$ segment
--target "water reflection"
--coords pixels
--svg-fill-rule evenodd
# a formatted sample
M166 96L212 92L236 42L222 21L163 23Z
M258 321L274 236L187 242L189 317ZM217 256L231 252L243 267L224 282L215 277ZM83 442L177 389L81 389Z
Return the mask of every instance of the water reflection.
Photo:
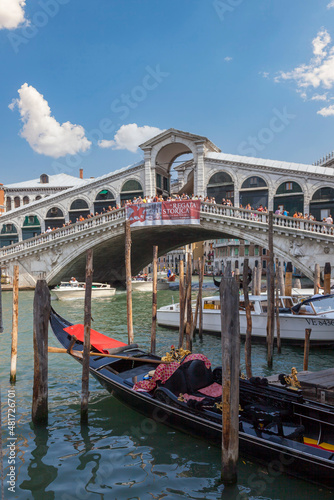
M27 490L31 492L34 499L39 500L42 498L46 500L55 500L55 494L52 490L47 491L48 486L57 478L57 468L52 465L47 464L42 460L46 457L49 448L48 443L50 436L49 431L44 427L35 428L34 448L31 453L34 458L29 462L28 469L28 475L31 480L25 480L20 485L21 490Z

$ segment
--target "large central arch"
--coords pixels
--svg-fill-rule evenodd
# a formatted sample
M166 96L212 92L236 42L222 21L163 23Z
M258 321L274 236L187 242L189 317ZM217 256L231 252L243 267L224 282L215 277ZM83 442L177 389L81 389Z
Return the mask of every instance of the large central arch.
M193 191L197 194L205 195L204 174L204 160L205 152L209 151L214 152L220 152L220 149L205 137L196 135L174 129L170 129L139 146L144 151L145 161L145 194L155 195L157 190L157 175L163 176L166 180L166 195L169 190L170 169L173 163L179 156L190 153L193 157L193 163L185 162L188 164L183 171L178 171L180 185L181 187L185 185L192 170L194 171L193 187Z

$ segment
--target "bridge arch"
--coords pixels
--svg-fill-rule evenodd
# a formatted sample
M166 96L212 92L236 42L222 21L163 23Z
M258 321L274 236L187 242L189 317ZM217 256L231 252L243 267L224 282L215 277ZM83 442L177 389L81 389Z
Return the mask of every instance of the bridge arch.
M239 204L244 207L249 204L253 208L257 208L261 205L264 207L268 207L269 191L269 180L265 176L257 175L249 175L245 177L241 183L241 186L239 190Z
M125 203L127 199L128 200L133 200L134 197L138 198L139 196L143 197L144 193L142 184L139 179L138 179L134 177L132 178L127 180L122 184L120 192L120 197L121 205Z
M47 212L44 219L46 229L48 226L52 229L62 227L65 223L65 218L64 213L62 209L56 206L52 206Z
M274 197L274 212L278 209L282 209L286 210L291 217L296 212L304 213L304 193L302 188L300 184L293 180L288 179L280 183L277 188Z
M40 234L41 234L41 222L38 214L36 213L29 213L31 214L25 216L21 229L22 233L22 240L28 239L36 236Z
M206 193L208 197L215 197L216 203L221 204L223 199L230 199L234 205L235 182L234 175L225 170L217 170L213 172L210 172L210 176L206 182L207 188Z
M81 197L74 200L71 203L68 211L69 215L69 219L73 224L81 216L85 218L89 213L90 215L90 208L91 202L87 196L82 196L81 194Z
M101 190L101 186L95 193L94 198L94 214L97 213L102 213L103 209L107 210L109 206L114 207L116 207L116 196L113 192L113 190L109 187L103 187Z
M330 214L334 217L334 188L327 186L317 186L313 191L312 196L310 202L310 212L317 220L321 221Z
M19 241L19 234L17 226L11 221L9 221L2 225L0 235L0 247L2 247L10 245L15 243Z
M186 173L185 172L179 172L179 178L180 182L179 189L180 190L187 185L187 192L194 192L195 176L194 170L197 162L197 156L196 145L191 141L187 139L173 135L170 136L152 148L151 155L151 164L155 169L155 179L152 179L154 191L166 195L170 193L170 184L171 170L174 163L180 156L192 154L193 166L192 171ZM160 175L162 179L160 188L158 184ZM191 159L187 158L188 166L190 163Z

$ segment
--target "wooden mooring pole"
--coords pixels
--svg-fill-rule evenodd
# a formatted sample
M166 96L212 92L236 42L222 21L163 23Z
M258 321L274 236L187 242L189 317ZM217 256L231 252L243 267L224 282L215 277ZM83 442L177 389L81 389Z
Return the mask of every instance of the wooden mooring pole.
M18 326L18 304L19 282L19 266L14 264L13 289L13 300L12 323L12 333L11 356L10 383L15 384L16 380L17 351Z
M89 389L89 375L90 353L91 346L90 342L91 324L91 300L92 292L93 270L93 249L88 249L86 255L86 267L85 290L84 319L84 344L83 351L82 374L82 384L81 407L81 423L85 425L88 421L88 411Z
M256 295L260 295L261 294L262 286L262 264L260 260L259 260L257 268L257 291Z
M286 267L285 280L285 295L287 296L291 296L292 294L292 276L293 272L292 263L290 262L288 262Z
M134 340L133 327L132 304L132 287L131 258L131 230L130 221L126 221L125 226L125 259L126 279L127 301L127 318L128 340L128 345L132 344Z
M320 279L320 266L319 264L315 264L314 279L314 294L318 294L319 293Z
M204 255L199 264L199 271L200 269L199 278L199 282L198 303L198 330L199 338L202 343L203 340L203 305L202 301L203 295L203 289L204 273L205 263L205 259Z
M248 262L249 262L248 258L244 258L243 275L243 287L244 301L246 316L246 327L245 350L245 363L247 379L252 377L251 348L252 350L251 340L252 328L251 309L249 300L247 278L248 280L248 268L249 270Z
M239 381L240 359L240 340L239 317L239 286L232 276L230 263L227 263L225 275L222 278L220 286L221 320L222 356L222 466L221 479L224 484L234 484L237 480L237 467L239 443Z
M278 265L278 260L276 257L276 270L275 277L276 299L276 309L275 307L276 315L276 333L277 349L277 353L280 354L281 352L281 345L280 328L280 324L279 307L280 303L279 290L280 286L279 279L279 269L282 267Z
M151 353L155 354L156 350L156 335L157 313L157 280L158 250L158 246L154 245L153 248L153 281L152 304L152 314L151 337Z
M192 302L191 298L192 284L192 269L191 254L189 251L188 256L187 264L186 285L186 311L187 315L186 326L186 349L192 351L191 330L192 332Z
M184 307L184 261L180 259L179 264L179 308L180 312L179 323L179 348L183 347L184 337L185 310Z
M267 364L269 368L272 368L273 362L273 347L274 343L275 321L274 309L275 303L275 287L274 264L273 237L273 211L269 211L269 224L268 233L269 265L266 271L270 273L267 281L268 285L267 290L267 334Z
M280 267L278 264L278 259L276 259L276 272L278 279L278 287L280 291L280 295L283 296L285 295L284 278L284 272L282 264Z
M256 295L257 287L257 268L258 267L254 266L252 276L252 280L251 284L252 290L252 295Z
M330 291L331 285L330 283L331 279L331 266L330 262L326 262L325 264L324 271L324 295L332 293L331 292L331 289Z
M48 421L48 325L51 307L51 301L49 289L45 280L38 280L36 284L33 307L33 335L34 357L34 375L33 390L32 413L32 422L35 424L47 425Z
M2 306L2 288L1 279L2 271L0 266L0 333L4 332L3 331L3 323Z
M311 329L305 329L305 336L304 349L304 353L303 370L306 371L308 370L309 352L310 341Z

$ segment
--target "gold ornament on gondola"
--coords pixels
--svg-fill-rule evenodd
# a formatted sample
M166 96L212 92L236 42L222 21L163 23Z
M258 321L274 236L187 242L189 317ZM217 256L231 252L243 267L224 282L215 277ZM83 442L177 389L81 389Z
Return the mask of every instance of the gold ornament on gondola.
M171 352L167 352L165 356L161 358L162 361L167 362L171 362L175 361L180 362L188 355L191 354L191 351L183 349L182 347L180 348L175 348L172 344L171 348Z
M291 374L284 377L285 381L289 387L295 390L301 388L300 382L298 381L297 374L298 373L296 368L294 367L292 367L291 372Z
M221 402L216 402L215 405L215 407L221 411L223 410L223 403Z

